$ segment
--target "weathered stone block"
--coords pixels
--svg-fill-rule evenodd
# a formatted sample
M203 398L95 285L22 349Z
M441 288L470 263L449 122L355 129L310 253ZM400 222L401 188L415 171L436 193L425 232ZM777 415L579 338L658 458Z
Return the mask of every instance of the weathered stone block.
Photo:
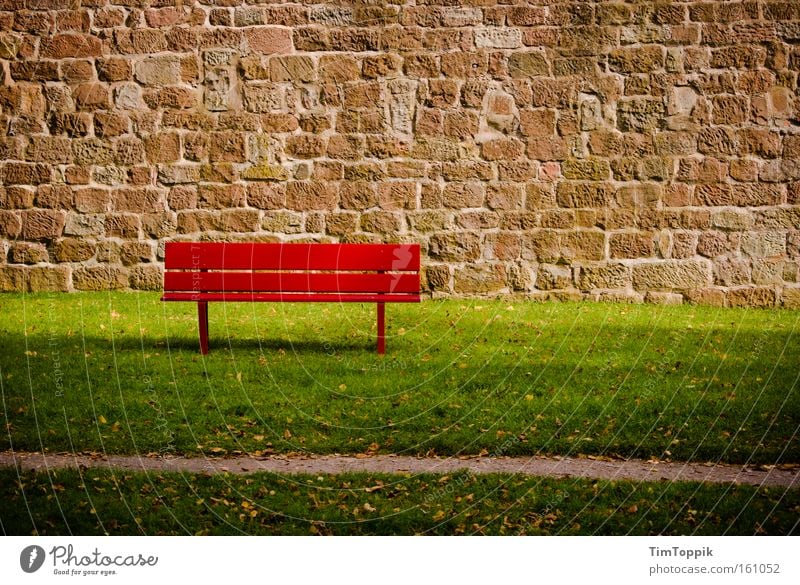
M531 230L521 235L521 258L525 260L549 263L557 262L561 258L560 237L558 231L546 229L544 230Z
M335 184L310 181L293 181L286 184L286 205L288 209L297 211L318 210L331 210L335 209L338 199L338 190Z
M654 253L654 239L652 233L630 232L624 233L612 233L609 237L609 249L611 258L627 259L644 258L652 257Z
M603 232L595 231L580 230L562 233L560 241L560 248L561 256L566 259L585 260L603 260L606 256L606 247L605 240L606 236Z
M638 290L687 290L703 288L709 285L711 281L711 270L708 262L699 260L667 260L656 262L645 262L634 265L632 269L633 283L634 288Z
M732 256L723 256L715 259L713 267L714 283L723 286L731 286L749 284L751 280L751 270L750 261L746 259Z
M49 291L58 292L65 292L69 290L69 285L70 269L65 266L35 266L27 269L25 274L26 288L31 292Z
M69 236L78 236L82 237L91 236L98 236L103 234L105 229L104 222L104 216L99 214L75 213L71 212L67 214L64 230L64 235Z
M489 293L500 292L506 289L505 274L505 268L500 264L473 264L460 268L456 268L454 272L454 291L457 293Z
M129 283L131 288L139 290L158 291L163 289L163 282L162 271L159 266L150 264L151 265L140 265L132 267L129 272Z
M608 205L613 201L614 195L614 189L612 185L607 183L571 182L562 182L557 185L556 200L559 206L564 207L580 208L589 207L604 207Z
M482 253L479 234L472 232L447 232L435 234L430 238L429 245L429 255L432 259L442 261L473 261L479 259Z
M619 289L631 287L631 271L630 267L622 264L602 264L600 265L581 265L578 267L576 280L577 286L580 290L587 291L598 289Z
M244 206L246 197L244 186L235 184L233 185L211 184L201 184L198 188L198 205L202 208L206 208L219 209Z
M4 266L0 265L0 292L22 292L27 289L26 282L26 269L20 266Z
M739 288L728 290L726 297L728 306L735 307L761 307L766 308L775 306L777 301L777 295L775 289L770 287L749 287L747 288Z
M59 262L82 262L90 259L95 255L96 247L94 243L83 239L73 238L65 238L57 241L54 246L54 252L55 260Z
M398 214L384 211L373 211L362 214L360 223L362 231L370 233L381 234L394 234L400 230L403 222Z
M229 232L253 232L258 231L260 224L260 212L256 209L227 209L222 211L220 222L221 230Z
M536 277L536 288L543 290L553 290L570 288L572 285L572 271L567 267L558 265L546 264L541 264L538 269Z
M128 239L139 239L140 220L140 216L129 214L108 214L105 218L105 226L104 224L105 235L109 237L118 237Z
M10 247L8 258L10 262L20 264L35 264L49 261L49 256L47 250L43 244L23 242L13 242Z
M20 215L22 222L22 228L21 235L26 240L46 240L56 238L62 234L64 226L66 214L62 211L37 209L21 211Z
M783 256L786 252L786 235L782 232L747 232L741 235L741 249L743 253L755 258L763 258L777 256Z
M127 288L129 283L127 271L122 267L107 265L101 265L97 266L82 266L73 270L72 277L73 286L78 290L110 290Z

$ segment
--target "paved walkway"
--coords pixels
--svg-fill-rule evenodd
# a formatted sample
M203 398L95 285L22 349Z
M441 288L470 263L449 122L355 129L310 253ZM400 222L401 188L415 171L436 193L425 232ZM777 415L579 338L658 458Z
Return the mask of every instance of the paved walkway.
M800 488L800 465L746 467L735 465L629 460L625 461L587 458L535 457L495 457L431 458L385 455L367 456L283 456L226 458L182 457L116 456L26 453L5 451L0 454L0 467L42 470L49 468L107 468L136 471L170 471L174 472L247 474L262 471L285 473L321 474L351 472L390 473L451 473L462 470L477 474L494 473L506 473L559 478L581 478L650 481L697 481Z

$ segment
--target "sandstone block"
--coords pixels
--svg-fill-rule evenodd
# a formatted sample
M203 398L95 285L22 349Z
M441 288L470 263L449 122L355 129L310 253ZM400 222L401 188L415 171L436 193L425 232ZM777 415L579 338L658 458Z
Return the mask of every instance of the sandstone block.
M91 35L70 33L56 34L51 37L46 37L42 39L40 50L40 55L44 58L60 59L71 58L100 57L102 52L102 45L99 38Z
M26 290L26 269L20 266L4 266L0 265L0 292L22 292Z
M502 49L512 49L522 47L522 35L520 29L516 28L496 27L486 27L484 28L477 28L473 31L475 44L477 48Z
M21 211L20 215L22 222L22 228L21 232L22 236L25 240L45 240L52 239L61 235L63 231L65 220L65 213L61 211L38 209Z
M156 239L166 238L175 235L177 226L175 214L169 212L164 212L160 213L153 213L143 214L141 217L142 230L149 238Z
M746 259L733 256L723 256L715 259L713 267L714 283L723 286L731 286L749 284L751 280L751 270L750 261Z
M500 292L506 289L505 274L505 268L500 264L472 264L461 268L456 268L454 272L454 292L459 293L491 293Z
M572 271L567 267L559 265L547 264L541 264L538 269L536 277L536 288L542 290L551 290L566 289L572 287Z
M201 184L198 188L198 204L200 208L206 208L219 209L245 206L246 192L244 186L235 184L231 185L215 184Z
M9 185L38 185L44 183L50 182L51 176L51 166L39 163L5 163L0 169L0 175L4 184Z
M528 78L538 76L545 76L549 75L549 65L546 59L544 52L536 51L530 52L516 52L511 54L508 60L508 71L510 76L516 78Z
M247 185L246 200L248 206L260 209L266 209L270 210L281 209L285 203L285 193L286 189L284 183L260 183L258 184L251 184Z
M50 267L41 266L29 267L25 273L26 287L30 292L50 291L57 292L65 292L69 290L69 283L70 269L65 266Z
M631 287L631 271L630 267L622 264L600 264L598 265L580 265L577 271L576 283L578 288L583 291L589 291L597 289L621 289Z
M81 237L102 235L105 229L104 224L104 216L97 214L88 214L83 212L77 213L71 212L67 214L64 230L64 235L69 236L77 236Z
M581 260L603 260L606 256L606 247L605 240L606 236L603 232L595 231L580 230L562 233L560 241L560 250L562 258Z
M520 140L512 138L501 138L487 141L481 145L481 156L485 159L490 161L503 160L515 160L522 156L525 150L525 145Z
M131 288L139 290L157 291L162 290L163 279L162 274L162 270L158 265L140 265L132 267L129 272L129 283Z
M78 290L97 291L127 288L129 283L127 271L121 267L106 265L98 266L82 266L74 270L72 274L73 286Z
M775 307L777 300L777 295L775 289L770 287L749 287L747 288L739 288L728 290L726 297L728 306L735 307Z
M254 232L259 230L260 224L260 212L256 209L227 209L222 211L220 223L222 231L233 232Z
M266 27L256 27L246 28L244 37L250 52L257 54L268 54L289 53L292 49L292 34L289 29L264 26Z
M210 139L209 160L212 162L245 162L247 159L245 134L238 132L216 132L211 134Z
M335 209L338 199L338 190L335 184L311 181L293 181L286 184L286 205L288 209L297 211L320 210L331 210Z
M646 303L660 305L667 305L674 306L683 304L684 296L678 293L648 291L645 295L644 299Z
M521 235L521 257L523 260L536 261L546 263L553 263L558 261L561 256L560 239L559 232L548 229L532 230Z
M632 272L634 288L638 290L688 290L707 287L711 280L711 272L709 264L705 261L697 260L666 260L664 261L644 262L633 266Z
M454 261L458 262L465 261L473 261L479 259L482 253L479 234L472 232L446 232L432 235L429 242L429 255L432 259L442 261Z
M800 287L785 287L783 290L781 302L783 307L795 309L800 308ZM0 282L2 281L2 277L0 275Z
M580 208L591 207L604 207L608 205L613 201L614 195L614 189L612 185L607 183L571 182L562 182L558 184L556 195L556 200L559 206L563 207Z
M128 239L139 239L140 220L139 216L128 214L108 214L105 218L105 224L104 228L106 237L118 237Z
M755 258L764 258L776 256L783 256L786 252L786 235L782 232L747 232L741 235L741 249L743 253Z
M399 215L395 213L383 211L372 211L362 214L360 223L362 231L370 233L381 234L393 234L399 231L403 223Z
M309 57L305 56L285 56L283 57L272 57L269 62L270 64L270 77L273 82L311 82L315 80L316 76L316 72L313 60Z
M483 207L484 195L485 188L483 184L478 182L459 183L455 182L446 184L442 192L442 203L445 207L461 209Z
M50 259L47 250L43 244L23 242L13 242L10 247L8 258L10 262L20 264L36 264L40 262L46 262Z
M428 265L423 268L424 279L427 284L427 287L432 291L440 291L445 292L450 290L450 269L448 265ZM2 283L2 276L0 276L0 286Z
M96 252L96 247L94 243L83 239L73 238L65 238L57 241L54 246L54 252L55 260L59 262L83 262L92 258Z

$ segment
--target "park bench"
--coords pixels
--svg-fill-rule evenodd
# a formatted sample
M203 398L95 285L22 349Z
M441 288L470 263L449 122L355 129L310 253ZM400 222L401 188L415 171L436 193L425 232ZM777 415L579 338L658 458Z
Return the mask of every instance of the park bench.
M244 243L201 242L168 242L165 247L164 293L161 301L197 302L201 353L208 354L208 302L353 302L377 304L377 350L379 354L385 353L385 302L420 302L420 249L418 244Z

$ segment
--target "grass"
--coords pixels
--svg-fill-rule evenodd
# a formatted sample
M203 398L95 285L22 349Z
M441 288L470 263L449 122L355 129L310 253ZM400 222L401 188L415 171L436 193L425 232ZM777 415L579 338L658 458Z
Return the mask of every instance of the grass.
M275 452L523 455L540 453L770 464L800 461L797 438L800 421L800 311L481 300L426 301L419 305L389 305L387 356L374 354L375 307L368 305L243 303L210 306L211 353L204 358L197 353L196 307L189 303L160 303L156 292L0 295L0 386L6 431L0 439L0 449L210 455Z
M261 534L408 535L415 534L572 535L714 535L797 534L800 514L800 490L709 485L686 482L665 483L546 479L504 475L382 475L360 474L305 476L285 476L264 473L251 476L123 473L104 470L51 470L50 474L27 472L18 477L13 469L0 470L0 530L8 535L102 535Z

